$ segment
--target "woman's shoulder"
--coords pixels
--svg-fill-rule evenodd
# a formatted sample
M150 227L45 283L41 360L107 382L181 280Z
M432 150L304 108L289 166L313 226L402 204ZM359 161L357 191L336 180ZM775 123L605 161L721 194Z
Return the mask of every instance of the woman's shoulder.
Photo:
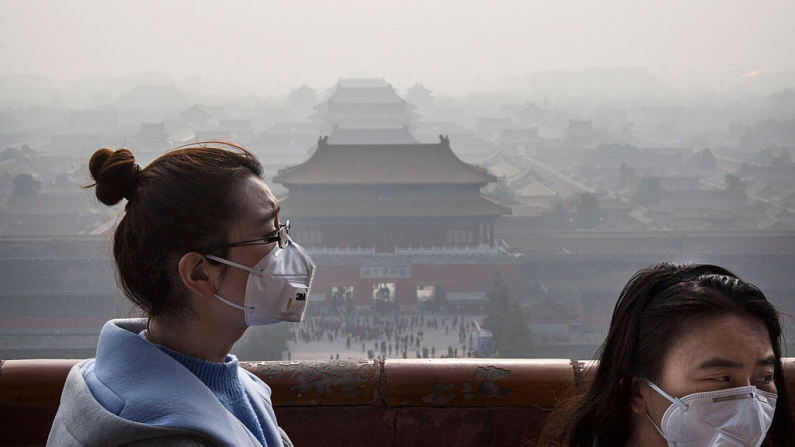
M269 401L270 401L272 392L270 387L255 374L248 370L243 366L239 366L239 376L242 384L247 391L255 390Z
M84 372L93 365L93 358L76 364L70 371L64 386L60 404L49 434L48 445L76 446L105 444L110 445L182 445L186 446L207 445L214 445L204 437L182 429L153 426L124 419L96 400L84 377Z
M180 434L181 435L174 435L137 441L130 443L123 444L123 447L213 447L217 445L205 439L196 436Z

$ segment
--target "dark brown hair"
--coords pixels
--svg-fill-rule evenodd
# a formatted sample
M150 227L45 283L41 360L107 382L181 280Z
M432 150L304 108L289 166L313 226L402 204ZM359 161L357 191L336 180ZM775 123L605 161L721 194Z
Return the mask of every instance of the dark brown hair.
M597 438L600 447L625 446L631 432L631 413L630 400L632 377L644 377L654 381L658 379L664 367L663 362L669 350L677 340L686 324L706 316L733 315L756 317L766 325L776 360L774 378L778 394L776 409L764 446L778 446L793 445L795 430L781 364L781 327L778 312L758 288L741 280L730 271L714 265L661 263L637 272L621 292L613 314L607 337L596 357L599 361L592 384L584 393L571 399L550 416L537 446L591 447Z
M113 150L104 148L95 152L89 162L89 169L94 181L97 199L110 207L127 198L124 214L115 231L113 242L113 249L119 284L125 295L149 317L178 316L189 310L184 301L184 291L177 271L179 261L184 254L194 251L205 253L211 248L226 245L227 226L240 212L234 196L235 187L244 179L252 175L262 178L263 169L256 157L244 148L230 143L212 141L178 148L162 155L142 169L136 164L132 153L126 149ZM220 257L226 253L216 251Z

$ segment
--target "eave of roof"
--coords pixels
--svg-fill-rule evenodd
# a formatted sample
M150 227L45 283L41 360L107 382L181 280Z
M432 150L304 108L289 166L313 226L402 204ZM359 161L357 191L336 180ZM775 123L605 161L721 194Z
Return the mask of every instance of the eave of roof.
M323 184L335 185L350 184L483 184L496 181L496 177L488 173L485 169L468 164L460 160L450 149L449 139L443 138L438 144L388 144L336 145L328 144L328 137L324 137L318 143L318 148L310 159L301 164L281 170L274 178L274 182L281 183L289 188L290 185Z
M293 218L303 217L324 218L355 217L476 217L497 216L510 214L510 209L482 195L460 196L455 197L430 195L405 196L392 198L358 197L329 198L325 197L292 197L288 195L280 200L281 214Z

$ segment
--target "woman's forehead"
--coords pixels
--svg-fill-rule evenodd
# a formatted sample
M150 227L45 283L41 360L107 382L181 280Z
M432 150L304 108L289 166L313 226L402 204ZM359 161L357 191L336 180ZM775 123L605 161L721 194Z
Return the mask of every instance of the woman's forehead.
M674 365L678 368L696 369L705 362L717 358L731 360L737 363L752 365L773 354L769 333L763 321L755 317L731 315L718 316L693 319L683 324L681 332L668 353L666 365Z
M242 184L239 190L240 192L237 197L241 207L240 219L244 226L258 228L272 221L278 212L279 208L278 201L264 181L254 176L250 176Z

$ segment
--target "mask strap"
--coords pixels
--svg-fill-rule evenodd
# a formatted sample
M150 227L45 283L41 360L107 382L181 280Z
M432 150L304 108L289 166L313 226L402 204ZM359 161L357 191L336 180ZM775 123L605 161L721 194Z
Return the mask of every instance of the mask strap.
M217 257L213 255L204 255L208 258L224 264L225 264L245 270L258 275L259 272L249 267L221 258ZM253 310L255 307L247 307L238 305L227 300L216 294L214 296L218 299L224 303L242 311Z
M674 398L669 395L655 384L646 378L642 378L649 386L661 395L671 402L684 411L688 410L688 406L682 402L679 398Z
M646 415L647 417L658 432L667 442L669 440L653 420L649 414L647 412Z
M203 255L206 257L215 261L235 267L248 271L258 276L261 272L258 271L244 265L240 264L221 258L217 257L213 255Z
M247 310L252 310L255 308L253 307L247 307L238 305L227 300L216 294L215 297L216 298L225 303L231 306L240 310L246 311Z
M288 234L287 239L287 240L284 246L285 247L280 247L277 245L274 249L274 258L278 258L281 253L286 250L286 249L292 242Z

